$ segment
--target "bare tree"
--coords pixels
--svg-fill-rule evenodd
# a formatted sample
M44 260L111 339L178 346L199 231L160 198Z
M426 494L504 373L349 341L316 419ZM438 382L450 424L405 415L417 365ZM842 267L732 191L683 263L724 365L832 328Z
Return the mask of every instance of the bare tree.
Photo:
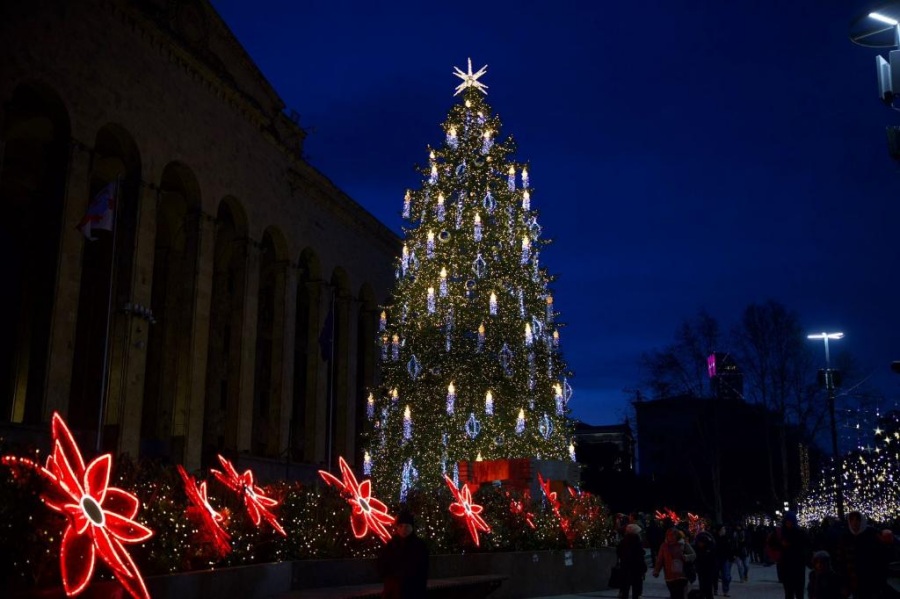
M811 348L806 339L797 314L773 299L761 304L751 304L745 309L741 322L734 330L733 337L736 351L747 380L746 400L761 404L774 419L776 433L775 448L768 436L769 426L766 427L766 446L769 457L769 468L772 498L776 503L791 499L790 493L786 426L793 424L805 432L808 439L811 432L807 426L816 421L816 414L821 413L821 405L817 406L815 387L809 378L814 368ZM777 458L780 462L781 481L775 481L774 462Z
M709 394L709 382L706 366L707 357L716 350L720 340L719 326L717 320L701 309L693 320L685 319L675 333L675 341L661 350L656 350L642 354L640 362L645 374L644 384L651 390L651 396L656 398L683 395L702 397Z

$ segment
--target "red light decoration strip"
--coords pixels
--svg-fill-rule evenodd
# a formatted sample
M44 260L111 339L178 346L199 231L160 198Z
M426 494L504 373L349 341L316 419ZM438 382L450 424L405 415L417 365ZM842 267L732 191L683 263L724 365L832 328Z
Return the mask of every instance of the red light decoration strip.
M521 515L524 519L526 523L530 528L535 529L536 527L534 520L534 514L525 509L525 502L528 498L527 491L523 500L517 500L511 497L507 491L506 495L510 500L510 510L513 515Z
M385 527L394 524L395 518L388 513L387 506L379 500L371 496L371 481L367 479L359 483L343 457L339 457L339 465L342 475L342 480L323 470L319 470L319 474L327 484L338 488L352 507L351 520L351 528L354 535L358 540L364 538L370 530L385 543L389 542L391 535Z
M663 511L655 510L655 518L659 521L663 521L667 519L671 521L672 525L678 524L681 520L678 516L676 512L670 508L664 507Z
M490 533L490 528L480 515L483 510L483 506L472 503L472 498L468 485L464 484L460 490L448 476L444 475L445 480L453 495L456 501L449 506L450 511L455 517L463 518L474 541L476 546L480 546L478 531Z
M109 486L112 456L107 453L86 464L71 432L59 414L53 413L51 429L53 449L43 468L29 459L12 456L4 456L1 463L14 468L29 468L38 473L47 485L40 497L47 507L64 515L69 523L62 536L60 551L61 576L65 592L70 597L78 595L86 589L94 573L98 556L109 567L120 584L136 599L149 599L149 595L140 572L122 544L144 542L154 534L152 530L134 521L139 509L139 501L135 495L116 487Z
M255 526L259 527L263 519L274 529L282 535L287 536L285 531L269 508L279 505L278 501L265 495L263 489L255 485L252 471L248 469L239 475L231 462L223 456L218 455L219 460L223 467L224 473L214 469L210 471L221 483L230 488L243 498L244 504L247 512Z
M177 469L184 483L185 492L191 504L187 509L188 516L193 519L211 541L217 553L221 556L227 555L231 551L230 536L223 528L224 517L212 507L208 500L206 480L199 483L179 464Z
M569 530L569 521L567 518L563 517L560 511L561 503L557 497L557 493L550 490L550 481L544 480L540 473L538 473L538 479L541 487L550 504L553 511L559 520L564 533L568 536Z

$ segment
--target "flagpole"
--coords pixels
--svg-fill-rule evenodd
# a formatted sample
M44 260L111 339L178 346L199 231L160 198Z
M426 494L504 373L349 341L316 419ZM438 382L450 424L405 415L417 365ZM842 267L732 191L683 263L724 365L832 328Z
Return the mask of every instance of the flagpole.
M328 405L327 444L327 462L329 470L333 468L334 422L334 389L335 385L334 374L335 367L334 363L335 343L335 326L336 322L335 307L335 287L331 287L331 295L329 312L331 316L331 329L329 332L330 337L329 378L327 387L328 393L327 401Z
M119 201L121 181L121 176L116 176L115 191L113 195L113 227L112 246L110 266L109 287L104 342L103 361L100 402L98 413L96 440L96 450L98 454L101 450L103 424L107 400L109 383L108 378L109 361L108 357L109 349L110 323L111 324L114 293L115 266L117 234L118 230L117 224L119 211Z

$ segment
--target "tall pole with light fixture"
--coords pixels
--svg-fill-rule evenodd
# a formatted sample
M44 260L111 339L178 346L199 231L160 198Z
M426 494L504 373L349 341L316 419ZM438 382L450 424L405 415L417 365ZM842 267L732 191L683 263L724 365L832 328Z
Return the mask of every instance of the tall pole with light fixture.
M827 389L833 461L837 469L839 466L839 457L837 433L835 417L835 388L834 371L830 368L829 339L840 339L844 336L842 332L832 333L808 334L807 339L823 339L825 348L826 366L824 373L824 384ZM835 492L838 516L840 520L844 519L843 485L841 481L842 472L837 472L838 487Z

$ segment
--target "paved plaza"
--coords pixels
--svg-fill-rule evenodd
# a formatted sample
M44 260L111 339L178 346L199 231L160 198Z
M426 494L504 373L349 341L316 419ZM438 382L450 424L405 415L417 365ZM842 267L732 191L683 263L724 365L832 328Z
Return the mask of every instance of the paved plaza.
M776 570L774 566L768 567L756 564L750 564L749 581L745 583L737 582L737 568L733 569L733 580L729 591L730 599L779 599L784 596L781 584L777 580ZM649 571L644 584L643 599L669 599L669 594L662 575L655 579ZM597 597L606 598L616 598L619 592L613 588L608 590L540 597L534 599L580 599ZM718 597L722 599L721 588ZM608 577L608 572L603 574Z

